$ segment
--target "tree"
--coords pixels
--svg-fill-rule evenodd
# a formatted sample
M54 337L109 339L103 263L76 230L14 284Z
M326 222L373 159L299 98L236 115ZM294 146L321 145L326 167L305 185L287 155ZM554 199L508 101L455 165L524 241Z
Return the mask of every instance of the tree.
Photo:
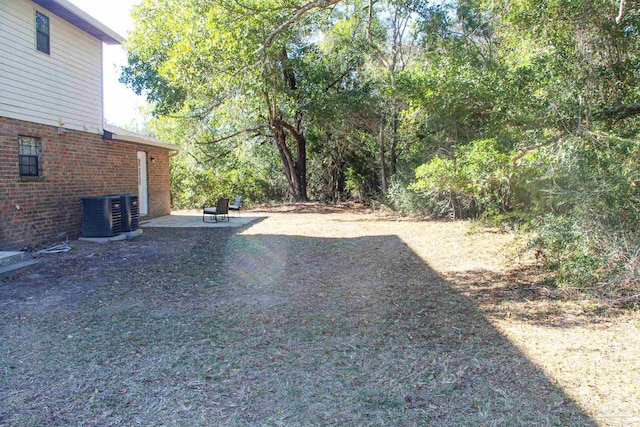
M400 119L401 113L407 101L399 91L397 82L399 75L407 69L417 52L418 35L414 27L418 16L415 11L420 9L422 2L411 0L389 0L381 2L370 0L367 9L367 35L369 44L372 51L372 66L379 93L383 103L381 110L382 115L379 125L378 140L380 164L380 176L382 192L386 195L389 178L395 174L398 160L398 150ZM387 162L386 149L389 144L389 158Z
M139 93L146 93L148 99L156 105L156 114L174 114L206 126L201 142L213 144L244 135L269 139L277 148L293 201L307 200L307 143L305 133L308 111L305 105L307 91L300 87L301 58L313 39L321 14L339 0L320 0L308 2L293 0L287 2L254 0L243 1L221 0L146 0L133 11L136 25L127 44L129 65L123 69L122 80Z
M637 183L640 112L638 95L640 47L637 2L546 1L542 0L488 1L461 0L455 4L456 13L448 13L438 22L427 18L422 23L440 37L428 38L421 65L412 69L402 82L403 92L416 112L416 134L428 150L413 187L432 198L449 199L454 206L460 200L472 200L465 205L483 209L494 220L508 215L519 220L530 218L535 237L531 242L546 264L555 268L561 280L580 286L597 281L628 280L640 283L639 250L640 209Z

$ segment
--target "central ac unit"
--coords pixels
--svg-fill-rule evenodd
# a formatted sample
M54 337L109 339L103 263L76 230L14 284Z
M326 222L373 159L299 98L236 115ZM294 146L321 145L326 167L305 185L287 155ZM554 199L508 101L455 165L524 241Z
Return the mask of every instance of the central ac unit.
M122 231L129 232L137 230L139 226L139 203L137 195L122 194L120 195L122 214Z
M122 205L120 196L97 196L93 197L82 197L82 235L85 237L111 237L122 233Z

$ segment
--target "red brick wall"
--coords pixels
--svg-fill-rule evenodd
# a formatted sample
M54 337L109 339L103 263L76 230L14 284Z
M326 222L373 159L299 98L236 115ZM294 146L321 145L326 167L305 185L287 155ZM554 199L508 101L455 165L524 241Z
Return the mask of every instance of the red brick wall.
M169 172L170 152L161 148L146 147L148 164L148 195L149 217L154 217L170 214L170 177Z
M102 140L100 135L70 130L67 134L59 135L54 127L0 117L0 249L13 249L20 248L37 241L37 235L30 224L35 224L37 228L47 235L68 231L73 238L79 236L81 231L81 197L111 194L137 194L137 151L147 151L148 171L149 217L165 215L170 212L169 178L169 152L163 149L123 142ZM41 139L42 163L42 178L20 178L18 167L18 135L37 137Z

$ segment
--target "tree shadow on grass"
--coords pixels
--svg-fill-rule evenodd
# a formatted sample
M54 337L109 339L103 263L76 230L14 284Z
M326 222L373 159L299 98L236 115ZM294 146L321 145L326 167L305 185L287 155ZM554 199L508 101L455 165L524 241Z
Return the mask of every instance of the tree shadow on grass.
M295 416L297 420L316 419L322 424L340 423L387 425L417 425L422 422L438 425L479 425L483 423L501 425L588 425L593 423L577 406L487 321L472 300L463 296L427 266L397 236L382 236L347 239L318 239L301 237L256 235L236 237L228 251L238 286L233 287L234 300L229 304L234 312L243 313L244 331L263 331L254 335L254 344L276 361L279 353L286 361L276 363L276 372L284 377L278 382L268 375L262 378L264 388L273 391L281 403L293 388L303 409ZM271 393L263 404L252 402L256 414L275 397Z
M142 245L164 247L146 260L145 274L140 274L141 264L106 265L101 273L106 278L89 298L66 304L63 300L44 311L35 309L40 297L4 306L0 331L0 355L4 368L0 385L0 424L41 424L62 425L73 420L102 425L139 423L149 425L429 425L596 425L586 414L483 317L473 300L462 295L419 259L396 235L338 239L274 235L244 235L218 230L180 230L183 239L166 249L171 231L152 232ZM92 258L80 258L77 263L90 263Z

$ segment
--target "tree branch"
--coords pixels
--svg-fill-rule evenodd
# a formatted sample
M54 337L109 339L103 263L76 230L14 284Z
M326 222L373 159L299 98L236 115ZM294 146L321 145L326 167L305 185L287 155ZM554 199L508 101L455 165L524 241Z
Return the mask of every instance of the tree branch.
M232 150L225 150L225 151L214 156L214 155L207 154L203 152L204 159L204 163L216 162L221 160L224 159L228 159L228 158L232 152ZM199 160L198 163L202 163Z
M512 166L515 168L517 162L523 158L529 152L542 147L550 145L557 142L561 139L563 135L559 134L554 137L547 140L534 145L520 148L519 154L512 159Z
M349 65L346 70L342 73L333 81L325 87L324 91L326 92L339 83L352 71L352 67Z
M195 160L197 164L201 164L200 160L192 153L188 150L185 150L185 153L191 157Z
M606 118L617 120L619 120L630 117L635 116L640 114L640 103L635 103L633 104L625 104L615 105L607 108L602 111L602 115Z
M278 35L286 29L295 23L309 11L315 9L323 9L340 2L342 0L317 0L301 6L293 16L284 22L272 32L268 36L263 44L257 49L256 53L259 54L271 46Z
M373 19L373 8L375 1L373 0L369 0L368 21L366 33L367 33L367 39L370 46L375 52L377 54L378 58L383 65L386 69L390 69L390 66L383 53L375 44L372 37L371 31L371 27Z
M283 9L283 7L263 8L252 7L238 0L233 0L233 4L234 3L238 6L243 9L248 10L254 13L269 13L279 11Z
M474 32L480 27L477 27L471 34L467 34L463 32L461 32L451 31L451 34L461 36L467 40L471 45L473 45L481 57L484 62L486 62L486 58L479 45L474 41L472 37Z
M616 24L618 24L619 25L624 17L625 13L626 0L620 0L619 11L617 16L615 19Z
M302 134L292 125L280 119L279 118L276 125L278 125L284 129L286 129L293 136L296 141L300 141L301 138L303 138Z
M266 127L266 125L262 125L256 127L244 129L236 132L232 134L226 136L215 140L202 142L198 142L198 144L203 145L208 145L218 143L235 137L242 134L254 132L262 129Z

